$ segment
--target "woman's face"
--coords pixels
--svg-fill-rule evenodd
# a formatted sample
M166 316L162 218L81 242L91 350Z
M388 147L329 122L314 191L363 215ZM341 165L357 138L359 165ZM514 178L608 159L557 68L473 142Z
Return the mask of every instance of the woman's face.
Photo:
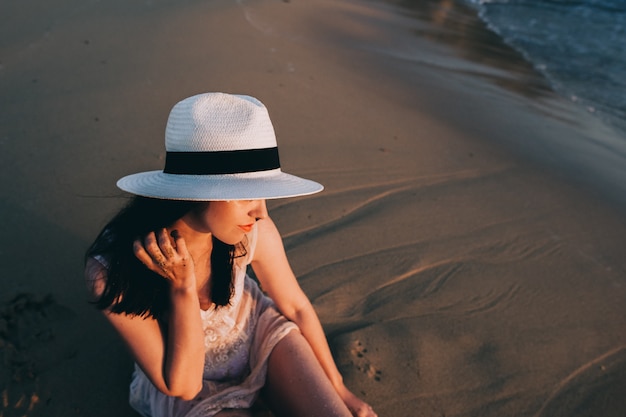
M239 243L243 238L246 233L249 233L256 221L264 218L268 216L265 200L243 200L239 201L210 201L205 208L189 214L188 222L195 230L213 234L216 238L225 243L233 245Z

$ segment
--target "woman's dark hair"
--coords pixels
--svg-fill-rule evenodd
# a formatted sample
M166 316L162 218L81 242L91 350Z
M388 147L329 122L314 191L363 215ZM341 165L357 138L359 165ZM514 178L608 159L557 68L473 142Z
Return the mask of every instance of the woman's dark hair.
M101 257L106 265L106 283L100 298L93 303L100 309L110 308L113 313L124 313L133 315L146 316L162 319L169 308L169 281L145 267L135 256L133 250L133 241L149 233L169 226L189 212L203 210L207 203L201 202L157 199L135 196L103 229L86 252L86 258ZM233 268L236 246L226 244L213 237L213 246L211 256L211 282L210 297L216 308L228 305L233 292Z

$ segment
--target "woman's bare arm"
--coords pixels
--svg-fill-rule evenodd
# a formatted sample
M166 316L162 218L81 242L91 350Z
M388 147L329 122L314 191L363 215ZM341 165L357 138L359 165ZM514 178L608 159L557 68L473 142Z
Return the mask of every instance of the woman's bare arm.
M156 235L148 236L144 242L136 243L135 248L137 256L146 266L171 280L171 309L169 313L168 331L164 332L156 319L113 313L105 309L104 315L117 331L128 347L134 359L157 389L168 395L188 399L194 398L202 387L202 375L204 367L204 345L199 302L193 274L193 265L189 266L189 257L181 256L185 254L184 242L176 241L175 255L168 246L161 231ZM87 262L85 274L97 298L101 292L106 278L106 270L97 260L91 259ZM160 246L171 253L165 258L163 268L154 258L159 256L155 249Z
M318 317L311 303L299 285L288 261L280 235L272 220L269 217L258 222L258 238L252 266L265 292L273 299L281 313L298 325L303 335L308 342L329 379L350 410L357 416L371 416L375 415L369 406L347 389L333 359L326 337Z

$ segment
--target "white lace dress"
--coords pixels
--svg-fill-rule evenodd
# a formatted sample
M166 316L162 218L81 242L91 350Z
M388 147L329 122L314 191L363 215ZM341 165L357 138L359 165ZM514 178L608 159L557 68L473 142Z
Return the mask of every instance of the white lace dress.
M234 294L229 306L200 312L203 322L205 346L206 351L202 390L194 400L187 401L165 395L156 389L136 364L130 387L130 405L144 417L212 417L224 408L250 408L257 398L258 392L265 384L268 358L275 345L292 330L297 329L296 325L285 318L277 311L272 300L263 294L255 281L246 274L246 266L250 263L256 243L256 226L248 236L247 255L237 263L234 281Z

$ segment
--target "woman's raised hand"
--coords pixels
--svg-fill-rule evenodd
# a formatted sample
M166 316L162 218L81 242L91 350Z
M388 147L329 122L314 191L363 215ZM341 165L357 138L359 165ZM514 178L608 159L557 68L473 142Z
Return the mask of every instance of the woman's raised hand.
M194 288L196 283L193 260L188 251L185 241L176 230L172 231L171 238L166 228L164 228L156 232L151 232L143 238L143 242L140 238L134 241L133 248L135 255L147 268L171 281L173 288Z

